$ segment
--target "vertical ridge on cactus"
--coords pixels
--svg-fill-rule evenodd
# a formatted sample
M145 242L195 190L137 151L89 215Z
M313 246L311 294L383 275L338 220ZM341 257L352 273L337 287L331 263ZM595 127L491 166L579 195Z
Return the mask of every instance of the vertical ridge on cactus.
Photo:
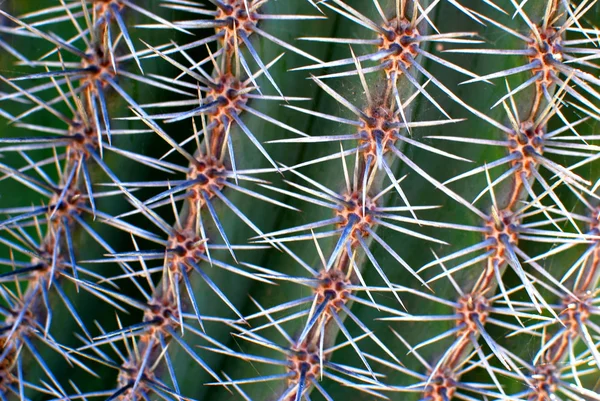
M57 0L24 1L0 5L0 117L5 123L0 130L0 400L7 401L102 399L111 401L196 400L310 401L315 400L600 400L599 196L600 178L599 149L598 0Z

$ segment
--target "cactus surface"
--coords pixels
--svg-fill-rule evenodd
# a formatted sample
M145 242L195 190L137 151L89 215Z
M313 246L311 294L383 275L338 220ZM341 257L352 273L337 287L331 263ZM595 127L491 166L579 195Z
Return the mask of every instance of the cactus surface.
M433 401L465 400L600 401L600 116L600 4L593 0L11 0L0 4L0 346L0 400L202 400L327 401L379 399Z

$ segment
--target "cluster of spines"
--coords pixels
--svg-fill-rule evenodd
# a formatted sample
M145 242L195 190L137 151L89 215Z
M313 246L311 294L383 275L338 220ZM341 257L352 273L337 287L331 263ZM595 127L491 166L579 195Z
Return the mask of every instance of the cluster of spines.
M84 215L112 219L112 217L96 210L94 199L119 194L113 191L94 194L90 168L91 162L96 161L109 171L101 161L103 141L110 142L111 134L104 92L107 80L114 83L108 75L114 76L116 60L107 61L112 52L109 29L114 20L122 22L118 9L107 9L99 15L96 5L92 6L93 18L88 15L89 9L85 7L87 26L84 34L68 6L49 9L18 19L2 11L3 16L20 27L7 29L8 33L48 39L57 49L47 55L58 54L61 62L40 61L34 63L20 55L15 55L24 64L52 67L63 64L63 69L58 72L47 72L20 77L33 80L49 78L51 82L25 89L20 87L11 80L1 79L14 90L14 94L3 94L2 101L18 101L33 106L16 117L4 112L5 116L25 129L50 134L45 137L2 138L3 152L17 152L27 164L19 170L2 163L3 180L13 178L46 199L45 204L26 208L11 208L2 210L2 214L14 216L1 221L0 227L11 239L3 238L2 242L9 249L11 258L1 263L13 269L2 274L2 297L6 307L2 309L4 320L2 327L2 400L12 395L26 400L26 391L34 390L55 398L68 397L68 392L62 387L61 380L52 371L35 344L40 341L70 363L94 374L70 348L56 342L50 332L53 314L54 297L61 300L84 334L81 338L90 342L92 337L78 313L74 302L69 299L63 287L64 282L74 283L78 290L85 290L123 310L120 306L112 302L88 280L102 280L102 276L80 266L76 258L75 229L82 229L110 253L111 248L84 219ZM35 27L54 23L61 19L51 15L62 11L76 25L86 48L80 50L72 44L76 39L66 40L44 33ZM35 124L18 122L44 109L67 125L65 129L54 129ZM52 148L54 156L44 160L34 161L27 153ZM60 55L62 50L79 58L80 68L69 68ZM28 360L35 361L45 376L38 384L27 373L33 368ZM57 98L44 101L38 96L47 90L57 90ZM43 169L55 165L59 179L55 182ZM71 115L61 113L56 106L63 103ZM37 233L37 240L27 232L27 227L33 227ZM31 24L24 21L40 16L46 18ZM136 131L114 131L114 135L136 133ZM124 264L122 269L132 271L130 267ZM123 30L122 36L129 38L127 31ZM21 262L22 257L29 258L29 262ZM12 288L4 283L16 283Z
M399 126L404 128L411 126L406 121L400 125L392 120L390 116L399 116L401 111L395 112L388 107L373 106L373 100L366 85L360 56L330 63L325 66L336 66L354 63L356 70L345 73L331 74L327 78L349 75L359 75L367 99L368 107L365 111L353 105L316 77L317 84L358 117L359 121L350 121L330 116L324 116L333 120L358 126L360 131L357 135L327 136L294 140L285 140L279 142L317 142L358 140L357 147L348 151L348 154L358 153L353 183L346 179L347 194L337 194L307 178L303 177L320 190L320 197L335 202L331 207L336 213L337 217L333 219L309 224L269 234L279 235L320 228L326 225L338 224L338 230L330 231L318 235L312 234L313 238L328 236L339 237L333 252L329 259L323 258L323 265L325 272L340 270L336 275L340 280L336 287L346 289L346 298L350 293L344 280L349 280L348 272L355 273L354 281L364 284L354 260L356 256L354 248L362 249L388 285L387 290L394 291L394 288L366 245L363 237L375 238L395 257L402 263L402 259L372 231L370 227L380 223L378 213L382 211L366 195L377 171L374 167L385 167L386 173L391 174L390 169L383 157L390 149L404 161L405 156L394 146L394 142L402 138L395 132L388 132ZM516 235L510 232L514 213L521 214L528 208L515 210L517 201L521 199L524 184L518 184L519 174L512 190L515 194L508 196L509 202L505 208L499 210L494 198L494 210L489 216L474 207L438 182L413 163L408 161L410 166L456 200L466 205L484 220L485 228L463 226L458 228L485 232L487 238L482 247L488 249L486 268L480 279L470 293L465 294L458 288L461 297L458 302L441 302L452 304L457 310L456 315L449 318L459 320L457 329L451 331L444 336L456 334L459 338L448 350L433 369L429 366L431 377L450 375L446 379L451 382L460 376L458 370L464 363L464 354L466 349L474 345L496 385L501 388L496 376L487 363L487 356L481 354L476 337L482 333L488 342L489 337L483 328L489 307L486 295L494 286L495 278L499 278L510 257L519 276L523 278L525 287L529 290L531 285L518 261L513 248ZM306 341L311 347L323 342L326 328L333 319L351 343L352 341L336 313L341 307L360 327L365 328L364 324L357 320L333 291L330 297L324 297L319 289L322 283L319 279L323 272L316 276L313 270L312 286L316 288L312 306L308 313L308 321L297 341ZM380 67L370 68L369 73L406 63L411 67L414 60L409 53L416 50L408 45L394 48L394 55L408 58L390 62L384 58ZM346 9L350 17L363 23L369 28L381 33L382 29L371 28L378 25L344 3L333 1ZM401 43L412 43L410 35L418 36L412 31L408 32L406 27L396 23L394 27L401 30L398 40ZM396 71L387 73L388 92L397 91ZM446 389L442 386L433 390L426 384L424 393L432 393L424 397L442 397L441 391L456 391ZM301 395L294 388L306 388L306 384L292 382L286 390L300 399ZM345 153L342 148L341 154L318 159L303 165L341 157L345 169ZM373 371L357 346L352 344L368 370ZM387 54L384 50L382 54L374 53L367 56L362 60L381 59L381 55ZM294 241L311 238L311 235L297 235L284 241ZM489 344L503 363L505 359L494 343ZM387 37L383 31L381 40L373 40L369 42L385 43ZM495 126L502 127L505 132L514 132L494 121ZM284 310L282 305L271 308L272 312ZM361 389L377 389L377 386L368 386L360 385ZM402 192L392 174L392 183L396 185L401 196ZM436 85L448 92L448 89L435 79ZM438 223L433 223L440 227L459 227ZM383 124L379 123L375 116L384 118ZM403 138L410 143L419 146L418 142ZM256 315L261 316L268 315L268 310ZM462 36L450 34L439 38ZM418 90L422 87L410 79ZM484 115L469 107L468 108L480 116ZM402 72L407 76L408 70L403 67ZM327 38L316 38L320 41L327 41ZM290 303L288 307L296 306L298 303ZM277 274L271 274L269 278L276 278ZM398 19L404 20L403 15L399 14ZM302 302L311 302L310 297ZM344 175L348 178L348 172L344 170ZM411 220L399 218L401 222ZM300 375L300 379L309 380L305 377ZM437 153L442 152L426 147ZM300 110L312 114L310 110ZM408 315L405 320L412 320ZM319 324L320 330L314 328ZM366 335L371 334L365 329ZM548 109L543 116L548 115ZM415 22L417 12L413 18ZM376 287L369 290L376 291ZM373 300L373 306L377 307Z
M482 140L478 138L437 137L443 139L507 147L507 157L455 177L444 184L479 173L486 173L488 185L475 201L488 191L492 198L492 211L484 223L488 228L481 243L429 263L424 268L439 265L445 271L431 280L448 277L460 296L454 307L455 315L440 316L441 320L454 320L458 323L455 328L425 341L410 350L434 343L449 335L458 337L438 361L429 380L447 383L440 387L446 393L435 396L426 390L424 399L442 399L461 390L476 390L476 387L460 386L457 381L465 370L465 363L477 353L500 394L487 394L499 398L507 398L496 376L500 373L522 382L529 388L509 399L552 400L562 393L570 399L597 399L598 395L584 388L578 376L592 373L595 368L576 373L580 365L599 366L596 342L586 327L597 291L598 274L594 255L598 240L594 231L582 234L574 220L582 220L595 226L596 210L584 199L597 197L589 187L591 183L571 171L575 168L595 159L593 144L571 145L555 140L564 131L573 131L576 136L565 140L586 140L573 128L590 117L572 123L568 122L560 110L565 92L579 98L567 82L575 76L582 77L577 85L597 93L583 81L593 82L593 76L562 64L563 56L570 51L562 46L564 31L571 30L590 4L571 5L548 1L541 25L535 25L517 4L517 12L531 29L531 35L524 36L486 17L483 19L524 40L528 47L523 50L470 49L449 51L489 54L526 56L531 60L529 64L484 76L470 81L493 79L531 70L533 76L513 91L507 84L507 95L495 104L504 104L511 126L507 127L485 118L508 135L508 141ZM517 334L524 333L542 337L542 348L530 364L496 342L485 330L486 323L499 325ZM561 280L555 278L536 261L558 253L581 243L590 243L588 250ZM592 216L587 217L577 216L567 210L554 190L561 184L567 186L587 207ZM543 235L565 244L534 258L528 256L518 245L519 241L544 241ZM482 267L482 273L470 292L465 294L451 274L474 265ZM584 159L573 166L562 166L543 155L547 145L550 154L561 154ZM502 281L502 270L511 267L522 281L521 287L507 290ZM578 233L567 233L536 228L545 225L556 225L556 221L566 221L573 224ZM477 340L481 335L492 352L503 365L503 369L491 366ZM531 85L535 89L531 104L517 105L513 96ZM481 250L486 253L449 269L443 264ZM509 163L510 169L492 183L488 169ZM566 127L548 132L547 125L551 117L558 115ZM548 291L560 300L560 305L550 305L535 287ZM405 316L385 319L400 321L428 321L434 316ZM490 318L491 313L514 317L522 327ZM559 178L552 186L539 174L542 166ZM530 302L515 302L509 298L518 290L525 290ZM523 219L543 213L548 220L524 224ZM575 357L574 343L582 339L588 349ZM508 189L503 188L497 201L494 188L504 180L509 181ZM523 269L522 262L530 266L543 278L535 278ZM556 324L564 326L555 334L547 336L546 329ZM566 288L565 283L573 274L578 274L572 290ZM530 327L523 326L521 318L541 320ZM560 375L569 371L576 384L567 383ZM543 192L536 194L532 188L534 181L541 185ZM552 200L553 206L542 206L540 201L546 197ZM553 317L538 315L545 307ZM569 75L564 81L557 77L561 73ZM497 285L501 293L492 297ZM571 63L579 61L570 56ZM543 334L535 332L543 327ZM556 95L550 95L557 86Z
M74 89L70 78L86 80L92 75L94 56L83 53L59 38L51 37L53 43L82 57L81 62L87 67L76 72L72 70L56 73L34 74L31 79L50 77L51 83L26 90L3 78L17 93L3 97L3 100L25 98L36 105L16 118L4 112L12 121L18 121L44 108L68 125L66 130L53 129L33 124L21 124L24 128L50 133L56 136L3 139L5 152L18 152L28 164L19 170L2 164L3 179L14 178L47 199L47 204L37 207L4 209L2 214L17 215L1 221L3 231L13 237L14 241L3 239L10 252L11 260L3 260L3 265L12 266L13 270L3 274L3 284L14 280L15 288L3 287L3 299L7 307L4 312L2 359L7 380L3 380L3 398L11 392L23 399L26 388L30 387L58 397L67 396L65 392L32 341L38 339L63 356L70 364L74 362L88 370L74 357L61 349L49 333L53 315L50 294L54 293L65 305L89 340L91 336L62 287L65 281L73 280L79 288L98 293L83 283L81 274L97 279L103 278L77 265L75 258L74 229L80 226L102 243L103 242L81 217L85 214L97 215L88 164L99 148L99 143L109 129L99 125L96 100L103 95L93 82ZM22 369L25 350L29 351L46 376L41 387L29 382ZM25 152L46 149L54 149L54 157L40 161L34 161ZM57 89L60 97L45 103L34 94L49 89ZM30 25L3 13L8 19L19 22L24 32L36 34L41 32ZM59 178L56 182L42 170L46 166L55 164ZM59 101L64 101L73 116L69 117L52 107ZM20 254L31 260L26 263L13 260L13 253ZM40 239L35 239L27 233L25 227L34 227ZM39 179L27 174L28 170L39 175ZM40 15L51 14L57 10L48 10ZM36 23L43 26L54 19ZM65 92L60 87L66 83L69 87ZM75 106L70 105L68 97L75 101ZM102 24L88 29L102 29ZM58 83L53 77L64 77ZM64 152L59 153L56 148L63 148ZM96 118L94 126L92 112ZM53 63L41 62L47 66ZM26 285L24 292L21 283Z
M13 178L49 199L46 207L4 209L3 214L17 215L1 222L3 229L18 241L3 240L10 250L32 258L31 262L26 264L12 260L2 262L14 269L3 274L3 282L17 281L16 293L3 286L3 298L9 308L4 311L2 359L3 363L3 399L11 393L26 400L26 391L33 389L59 399L70 397L35 346L33 339L40 340L63 356L70 365L77 365L95 375L80 359L91 359L119 370L120 388L116 391L94 393L89 396L120 395L141 383L141 392L150 390L177 395L175 391L157 381L145 369L152 371L156 366L148 363L159 345L166 346L161 336L144 337L140 346L145 354L141 360L135 352L126 357L117 351L124 363L120 366L104 356L97 358L81 353L97 344L114 341L113 336L102 331L102 336L93 338L62 288L62 281L68 280L112 305L116 310L125 311L115 300L145 310L143 326L154 324L161 327L166 325L158 320L170 320L169 312L179 316L174 310L172 290L157 291L152 299L136 281L138 273L128 265L128 261L115 259L123 269L123 277L131 279L149 302L145 305L121 295L116 291L88 281L107 281L104 277L79 266L75 258L74 229L83 228L108 254L116 254L113 249L82 217L86 214L138 237L162 244L167 244L160 237L96 209L95 199L125 193L133 204L139 204L102 159L106 149L154 168L170 171L175 165L115 147L111 140L114 136L153 132L146 130L111 130L107 101L107 89L112 88L139 113L143 111L116 80L132 78L164 90L169 90L185 95L190 94L120 68L125 61L133 59L141 66L121 13L127 6L157 21L165 20L127 1L99 1L90 5L75 3L46 9L20 18L2 14L17 25L10 33L28 32L53 44L57 48L37 62L22 60L27 65L63 68L59 70L18 77L4 82L15 90L14 94L3 96L4 101L26 100L35 106L10 120L21 121L41 110L46 110L68 126L63 130L47 128L38 124L17 123L23 128L53 135L44 137L4 138L2 152L18 152L28 164L23 168L15 169L2 164L3 179ZM73 350L55 342L49 332L53 314L49 291L54 289L86 336L78 336L87 345ZM56 35L42 32L39 27L58 22L62 18L70 20L79 34L65 41ZM42 386L29 381L22 368L26 348L46 375ZM96 193L90 172L92 165L98 165L119 190ZM182 245L191 254L205 249L204 241L196 237L191 243L173 235L173 252L181 252ZM25 152L52 149L55 156L35 163ZM51 82L25 89L18 86L13 81L36 80L49 78ZM54 164L59 170L60 182L55 185L43 169ZM115 57L117 43L124 39L132 53ZM39 244L23 229L34 225L41 239ZM58 97L42 101L40 93L56 89ZM62 102L71 113L70 117L57 110ZM61 51L73 56L79 61L64 61ZM76 18L85 15L86 28L81 27ZM25 174L28 170L38 173L40 180ZM57 54L60 61L44 61L53 54ZM115 38L111 32L116 25L121 32ZM27 282L27 288L23 293L20 289L21 282ZM66 17L52 17L58 12L66 12ZM27 22L34 17L48 18L35 22ZM74 43L82 41L85 48L81 50ZM182 279L181 275L175 275L177 286ZM182 265L191 270L192 263ZM46 234L41 234L45 224Z
M272 122L245 103L256 88L256 76L263 73L281 95L274 100L286 100L268 71L271 63L263 63L248 39L253 32L300 54L306 54L257 28L258 8L265 2L216 1L215 20L169 23L157 17L160 27L182 29L214 27L218 35L189 46L159 46L136 54L119 12L130 2L108 1L94 9L94 29L106 49L96 48L94 54L112 55L109 25L114 21L119 27L136 63L141 55L158 55L196 81L201 94L198 100L161 105L178 107L197 104L193 110L150 117L110 76L118 72L106 59L99 72L96 58L85 68L33 75L28 78L61 77L67 84L72 77L92 81L81 89L86 95L82 110L88 132L98 132L98 138L84 136L95 144L78 149L69 138L64 178L50 223L68 198L67 210L87 192L88 211L97 216L85 163L90 157L100 164L122 194L169 237L166 241L137 230L136 234L165 246L165 250L112 253L109 259L125 266L125 277L135 277L127 262L163 259L163 275L158 286L147 276L152 291L144 304L77 278L77 269L69 241L59 241L56 234L68 235L70 227L54 230L50 236L53 273L59 256L69 259L75 282L97 293L106 294L144 311L144 322L96 338L77 352L116 342L124 336L134 337L133 352L123 357L117 390L105 393L111 397L146 398L151 393L180 397L166 348L172 338L222 385L233 386L244 398L248 398L239 385L281 378L288 382L280 400L307 398L312 386L329 398L319 381L323 375L376 396L388 390L423 391L423 399L449 399L464 388L486 396L504 396L481 388L459 384L469 358L476 354L502 394L502 388L496 377L500 370L491 366L476 340L480 335L509 372L519 363L528 366L489 337L484 327L493 312L531 318L530 310L548 309L555 317L561 312L546 302L534 285L562 292L580 336L564 329L546 342L529 379L519 374L540 400L549 385L531 383L546 380L554 386L560 379L547 368L568 356L575 338L582 338L590 349L583 356L598 361L596 345L581 320L581 310L592 314L597 271L595 227L588 234L572 234L536 229L539 223L521 224L523 218L544 214L553 225L552 213L576 226L577 217L567 211L553 189L563 183L579 196L595 197L587 181L541 155L548 139L566 131L545 132L549 117L561 114L562 97L566 92L594 111L568 84L571 79L588 92L587 75L575 74L566 66L549 63L541 51L562 52L554 46L561 40L545 33L560 18L559 6L566 6L564 28L552 31L559 36L576 23L590 6L549 1L544 18L544 38L535 25L525 53L512 52L532 59L525 67L479 77L418 47L421 41L450 41L472 36L471 32L422 36L417 29L437 2L428 7L398 0L396 16L390 20L375 1L384 23L380 26L340 0L311 4L328 8L376 32L381 37L367 44L376 46L374 53L307 67L322 68L352 65L354 70L314 78L316 84L356 115L356 121L328 115L316 115L356 127L356 134L299 138L286 142L320 142L357 141L352 149L290 167L276 164L239 116L246 111ZM397 87L401 76L446 116L450 117L410 72L418 71L454 100L510 136L506 141L480 141L485 145L506 146L510 156L493 164L474 169L458 178L488 172L488 168L510 163L511 169L500 177L514 183L499 201L493 188L502 181L487 182L493 205L490 213L481 211L427 173L404 154L396 142L409 144L456 160L461 158L421 143L401 133L403 129L457 122L453 119L412 123L405 113L414 97L402 101ZM282 362L236 352L203 335L202 320L214 319L200 315L188 277L197 271L224 301L228 301L197 264L201 260L259 280L289 280L312 287L315 295L301 301L313 304L308 311L281 320L307 316L307 321L297 339L284 332L270 314L286 310L286 305L275 306L245 318L231 305L243 322L265 316L290 342L284 348L255 333L262 327L249 330L232 321L221 320L240 332L239 337L285 353ZM386 311L371 298L375 291L390 291L402 302L398 294L407 291L454 307L457 340L432 367L423 360L428 376L402 370L400 360L345 305L350 299ZM373 239L425 285L429 285L374 230L381 225L401 233L435 242L441 241L384 220L481 232L486 236L479 245L433 261L426 269L483 249L486 253L435 278L447 277L458 290L459 301L448 301L389 282L367 244ZM111 130L102 89L109 84L129 103L135 115L189 161L188 167L131 154L132 158L151 166L187 174L180 182L121 183L102 161L103 136L110 140ZM263 186L334 210L333 219L265 234L222 194L224 187L240 190L256 198L282 204L234 184L231 180L257 181ZM309 272L310 278L289 277L258 266L246 265L258 273L252 274L213 259L209 249L227 249L235 259L235 250L261 247L231 245L212 204L219 199L256 232L258 241L285 250ZM533 77L502 99L512 126L507 127L464 103L414 59L418 54L468 75L476 81L493 79L521 71L533 70ZM482 228L418 219L417 212L431 207L411 205L398 180L391 171L389 155L395 155L423 178L482 218ZM289 372L277 377L222 381L177 334L185 328L208 340L218 353L285 366ZM517 242L555 235L567 244L590 243L591 249L573 270L577 272L577 283L572 292L517 247ZM235 125L245 133L278 172L294 174L315 188L293 184L301 193L280 189L252 176L260 170L237 170L229 133ZM395 389L379 382L380 377L366 359L387 363L380 358L362 353L356 342L370 336L395 363L393 367L424 382L419 386ZM345 173L346 193L337 193L297 171L302 166L340 158ZM206 62L213 62L216 73L211 78L197 62L189 68L169 56L206 43L218 40L219 47ZM153 120L175 121L192 118L198 151L191 155ZM327 357L340 346L327 343L325 332L341 330L347 340L343 345L353 347L367 369L332 364ZM363 85L367 106L362 110L324 83L324 79L357 75ZM286 241L314 240L322 259L322 267L316 271L284 245ZM532 304L512 302L500 278L506 265L515 270ZM451 274L484 260L483 273L471 291L464 293ZM512 96L535 83L536 95L528 117L522 122ZM380 288L367 285L361 277L361 251L388 285ZM7 81L19 94L38 105L26 115L42 109L55 111L50 106L65 96L43 103L33 94L48 87L25 90ZM365 74L384 70L387 90L372 96L366 83ZM212 218L225 245L213 245L206 236L201 214L204 210ZM21 230L17 224L47 212L44 208L28 211L3 223L6 231ZM147 186L168 187L164 192L142 203L129 190ZM72 44L42 33L33 25L11 18L24 28L67 51ZM396 190L407 206L392 208L377 204L383 195ZM174 389L164 384L152 372L164 358ZM153 209L172 204L177 223L168 225ZM350 317L365 333L354 339L345 327L339 311ZM317 238L334 237L336 246L327 258L320 249ZM549 185L537 171L541 165L561 177L557 184ZM241 52L248 51L260 68L259 74L252 74ZM183 313L181 295L186 290L195 314ZM545 278L537 280L522 268L519 256ZM556 153L578 148L554 140L549 145ZM491 20L453 1L454 5L474 19ZM587 164L595 159L593 153L569 151ZM356 165L351 180L345 157L356 154ZM281 237L333 225L333 231ZM131 228L117 218L104 216L108 223L120 228ZM420 319L390 308L397 320ZM183 1L169 1L170 7L195 8ZM550 82L559 84L556 101L552 99ZM391 183L384 190L373 191L387 177ZM543 193L532 192L533 179L543 187ZM347 374L348 380L326 371L325 367ZM540 202L548 196L557 207L545 207ZM190 318L199 322L200 331L183 321ZM181 199L185 205L180 216L174 205ZM6 166L5 171L20 178L24 174ZM357 291L367 291L370 301L355 296ZM568 71L567 80L560 80L555 73ZM37 188L44 188L30 178L21 178ZM508 308L491 307L492 302L504 302ZM366 60L378 62L376 66L362 67ZM278 121L277 126L304 135ZM70 193L73 182L84 187L75 189L76 195ZM196 129L195 117L201 118L202 130ZM249 77L245 82L240 79L242 69ZM398 216L396 212L409 212L413 217ZM492 297L496 284L502 293ZM109 365L105 359L84 356ZM289 106L312 115L316 112ZM415 355L419 354L398 335ZM514 5L523 17L522 5ZM18 145L16 151L30 150Z
M236 161L236 151L233 147L232 132L242 131L277 171L277 166L254 134L245 124L240 115L247 112L297 134L302 133L254 109L247 104L250 98L291 102L295 98L285 98L269 73L269 68L282 57L266 63L261 60L249 41L249 36L256 30L269 37L254 24L269 15L258 15L261 2L229 1L217 2L213 23L198 21L174 23L179 27L190 29L212 26L218 32L213 38L181 47L177 45L155 47L147 45L151 52L165 60L195 82L191 85L176 79L163 78L180 86L197 87L198 98L192 102L179 101L165 102L154 106L168 107L197 106L190 110L150 116L141 107L133 109L135 115L186 160L187 165L170 165L175 170L186 174L181 181L113 183L120 188L163 187L164 191L143 202L130 197L135 207L134 213L142 213L169 236L163 249L112 254L110 258L119 262L139 260L143 264L152 259L164 259L161 280L155 285L149 277L152 292L146 295L146 303L129 302L144 311L143 322L105 334L87 347L97 351L100 344L119 342L124 334L132 338L134 351L122 359L117 386L109 398L144 399L152 395L179 397L179 384L169 354L174 341L203 369L220 384L222 379L183 338L184 333L196 334L217 352L230 353L234 351L205 334L204 321L217 321L233 325L234 321L201 315L202 305L197 305L190 275L198 275L218 297L243 321L243 316L205 272L201 262L266 283L270 281L216 259L210 250L227 250L237 262L236 251L265 248L260 245L232 245L216 211L215 202L221 203L259 235L263 232L226 197L224 190L235 191L284 207L288 206L237 184L241 181L268 183L253 176L265 171L238 169ZM218 42L218 50L211 53L208 59L214 70L213 77L203 70L203 63L192 63L190 67L178 61L172 56L181 55L191 62L185 51L212 41ZM194 135L180 145L153 120L164 120L168 123L191 119ZM264 74L281 96L263 96L255 81ZM204 220L209 215L224 245L215 244L207 235ZM176 222L171 226L154 211L161 206L172 206ZM259 67L259 72L253 73L242 53L246 49ZM195 153L189 153L182 145L194 141L197 146ZM162 375L167 376L173 386L167 386L155 369L164 367ZM191 305L194 313L184 312L184 303ZM175 204L183 200L180 213Z
M590 314L589 310L596 291L597 271L590 251L570 271L580 269L575 290L569 291L564 284L568 276L559 281L535 261L544 258L548 253L533 259L518 247L518 241L544 241L544 236L553 236L567 245L549 252L553 254L579 243L592 243L590 250L594 248L597 240L595 232L582 234L574 221L575 217L567 210L554 190L560 184L566 185L593 213L593 209L582 197L597 197L588 187L591 183L570 171L595 159L595 146L568 144L551 139L568 130L575 132L576 138L564 138L568 140L586 140L575 131L574 126L588 119L587 117L573 124L568 122L560 110L565 92L577 99L581 97L568 86L568 81L575 76L579 77L577 84L586 90L596 92L585 82L594 83L594 77L561 63L563 54L578 50L561 47L562 40L560 35L570 29L577 30L574 26L591 6L585 2L575 6L550 1L546 6L542 22L539 27L531 22L520 6L515 5L518 14L522 16L532 31L529 37L514 33L526 41L528 48L524 50L482 50L482 54L509 54L529 57L530 63L523 66L477 78L467 82L473 82L507 76L520 72L532 70L533 77L513 91L507 86L507 95L497 103L504 103L511 125L507 127L465 104L435 78L422 71L430 80L473 113L487 121L508 135L508 140L502 141L456 138L439 138L463 141L471 141L487 145L502 146L508 149L509 155L490 166L483 166L472 170L450 181L485 172L488 179L488 186L482 193L489 192L492 198L492 209L489 214L478 210L452 191L429 176L417 166L416 171L443 191L470 209L483 219L483 227L453 226L437 222L438 227L449 227L484 232L485 238L481 243L426 265L426 268L484 249L486 253L460 265L432 280L447 276L456 288L460 298L455 302L441 301L445 304L451 304L456 313L440 320L457 320L457 327L420 345L430 344L449 336L457 336L457 340L447 350L434 367L424 364L431 372L425 385L423 399L448 399L462 386L455 384L465 370L463 365L476 354L498 389L498 393L484 392L482 387L462 388L490 396L506 397L497 378L498 369L491 366L486 355L481 350L477 338L481 335L493 353L504 366L507 371L524 382L531 388L525 395L539 399L552 399L557 377L549 377L547 372L543 375L534 371L527 377L520 373L515 361L524 362L495 342L483 328L488 321L518 332L531 332L531 330L521 330L515 325L489 318L489 314L493 312L503 315L513 315L522 326L520 318L542 319L544 323L538 324L535 328L544 327L556 320L543 318L529 313L530 309L540 313L544 306L560 321L564 321L547 302L534 285L562 294L563 303L576 312L566 312L572 321L570 330L563 330L553 337L540 353L545 359L538 361L539 369L547 369L548 365L564 359L566 352L570 351L572 368L576 370L578 364L586 363L597 364L597 345L585 326ZM352 54L352 58L325 64L325 68L355 63L356 70L328 75L320 78L328 78L359 74L370 107L372 101L363 74L401 65L407 60L389 62L385 50L366 55L362 60L382 60L379 66L363 69L360 64L361 58ZM360 141L365 135L326 136L313 139L285 140L283 142L311 142L359 140L359 146L347 153L364 152L367 166L386 151L385 145L390 145L388 134L381 130L379 138L374 145L376 151L366 145L360 146ZM362 227L370 228L373 221L366 225L363 215L355 212L353 221L337 217L343 223L340 238L329 261L322 260L326 269L336 266L333 262L343 250L345 242L363 244L364 241L351 239L351 235L358 232L366 236ZM502 281L502 272L508 265L513 269L522 282L520 288L525 290L531 301L531 306L520 311L509 299L514 290L507 291ZM482 273L470 292L465 293L454 281L451 274L473 265L478 266L483 261ZM360 127L378 125L369 123L368 116L369 110L361 111L318 79L314 78L317 83L337 100L364 121L353 122ZM332 1L345 11L328 6L370 29L381 33L376 24L342 2ZM557 219L551 217L550 213L560 214L558 220L571 222L579 233L574 234L548 230L536 229L541 225L556 225ZM521 105L517 106L514 99L515 94L534 84L535 91L533 103L523 113ZM559 154L584 158L574 166L563 167L542 155L547 146L550 154ZM575 362L572 340L576 337L583 339L588 349L580 358L587 358L587 362ZM410 53L416 51L407 44L414 43L408 35L413 35L415 31L403 31L406 46L399 46L396 52L412 61ZM487 169L509 163L511 169L494 182L490 181ZM564 383L560 391L571 397L584 396L593 397L593 393L579 386L569 390ZM556 115L565 123L566 127L549 132L546 127L549 120ZM538 171L542 166L560 178L556 184L550 185ZM281 234L321 227L322 223L331 224L336 223L336 219L274 233ZM493 188L504 180L511 180L509 188L503 191L499 202ZM437 319L433 317L404 315L390 320L415 321ZM543 213L547 218L546 222L522 223L523 219ZM524 270L520 259L531 266L543 279L536 279ZM324 314L326 298L316 309L314 304L309 316L319 313ZM382 32L383 40L354 40L361 44L382 44L387 39ZM347 245L348 251L340 260L353 261L354 257L352 245ZM543 376L554 384L551 389L543 385L538 386L539 377ZM453 383L453 387L430 385L432 380ZM541 200L549 196L556 207L542 206ZM372 263L381 270L367 247L362 247ZM533 181L543 188L543 193L537 195L532 188ZM388 82L396 86L396 75L387 71ZM505 302L509 308L491 307L492 302ZM369 208L378 209L367 203L363 192L363 212ZM586 54L598 54L594 49L577 51ZM551 94L553 87L559 85L555 100ZM398 391L418 390L419 386L411 386ZM559 73L569 73L565 81L558 78ZM492 296L496 286L500 287L500 295ZM361 386L361 388L378 389L375 385ZM332 156L313 161L319 162L336 157ZM368 182L369 174L365 174L364 185ZM469 9L469 15L481 15ZM343 150L339 156L343 161L345 156ZM314 318L309 320L310 325L316 324ZM412 168L415 164L403 159ZM347 187L350 192L351 184L347 179ZM315 38L319 41L327 41L327 38ZM395 153L402 159L401 153L396 149ZM579 62L571 56L568 61ZM504 26L497 24L504 30L511 31ZM581 281L586 284L581 292ZM478 49L472 49L471 53L478 53ZM336 236L335 231L325 233ZM569 151L575 148L584 152ZM409 71L402 69L405 77ZM521 114L528 116L521 121ZM564 13L569 15L560 21ZM338 122L349 123L340 118ZM297 236L291 240L304 239ZM335 194L328 193L332 200ZM387 126L394 125L387 120ZM376 237L372 231L367 234ZM581 64L588 66L584 59ZM351 39L341 41L351 43ZM400 113L387 113L394 116ZM328 118L337 121L332 115ZM377 138L367 134L368 138ZM405 122L404 127L411 125Z

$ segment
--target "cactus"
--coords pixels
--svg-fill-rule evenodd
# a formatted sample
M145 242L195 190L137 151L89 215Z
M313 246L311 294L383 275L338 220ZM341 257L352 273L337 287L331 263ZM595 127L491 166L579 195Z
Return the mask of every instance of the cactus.
M0 117L5 121L0 138L0 395L2 400L300 400L384 399L403 400L600 400L600 241L598 136L595 129L600 118L598 5L596 0L62 0L7 3L0 11Z

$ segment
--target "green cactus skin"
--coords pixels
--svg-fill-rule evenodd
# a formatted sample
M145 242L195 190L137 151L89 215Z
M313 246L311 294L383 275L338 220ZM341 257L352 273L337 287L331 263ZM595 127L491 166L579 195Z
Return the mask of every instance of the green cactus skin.
M8 4L0 16L0 115L7 123L0 136L0 314L0 396L4 399L68 399L327 400L388 398L395 400L600 400L600 321L597 181L600 177L597 146L598 94L598 5L593 0L421 0L205 0L99 0L45 1ZM90 141L94 150L60 138L67 120L83 109L92 117L82 125L102 132L102 146ZM226 79L246 80L249 96L212 84ZM102 60L100 72L89 55L82 68L78 49L89 54L88 41ZM361 216L361 197L374 200L367 219ZM391 132L397 136L379 147L375 137ZM338 202L350 186L355 198ZM68 43L91 23L95 28ZM193 159L216 164L208 170ZM335 349L322 358L319 347ZM397 97L406 106L397 111ZM304 298L303 305L285 306ZM47 183L60 180L58 190ZM45 244L44 254L34 244Z

